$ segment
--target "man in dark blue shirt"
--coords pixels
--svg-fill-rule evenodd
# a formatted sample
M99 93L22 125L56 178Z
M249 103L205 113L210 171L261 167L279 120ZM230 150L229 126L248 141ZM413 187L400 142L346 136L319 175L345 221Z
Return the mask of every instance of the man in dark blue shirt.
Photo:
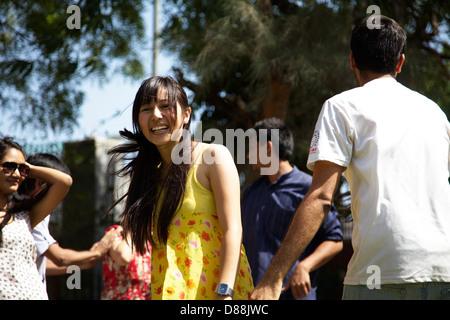
M252 275L255 285L259 283L282 241L289 227L292 218L299 204L309 189L312 179L310 175L301 171L289 162L294 146L292 134L283 121L275 118L269 118L256 123L254 127L258 142L251 141L250 152L256 152L256 163L251 165L257 170L271 166L271 164L261 160L261 155L266 155L271 159L278 160L278 169L275 174L262 175L244 191L242 207L243 242L252 271ZM316 235L286 276L283 282L284 290L279 299L306 299L315 300L318 281L318 268L326 263L342 250L342 233L336 210L333 206ZM277 129L278 135L271 136L272 129ZM260 139L260 135L267 133L267 139ZM276 138L278 143L271 142ZM276 155L275 159L273 151Z

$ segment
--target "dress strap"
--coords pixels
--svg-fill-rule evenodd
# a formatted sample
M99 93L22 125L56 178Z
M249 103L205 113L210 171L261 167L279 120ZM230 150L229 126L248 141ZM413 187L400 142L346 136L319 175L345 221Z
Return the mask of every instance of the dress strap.
M193 165L197 165L201 163L203 154L205 149L206 149L206 145L202 143L200 146L200 142L194 149L193 155L194 153L194 158Z

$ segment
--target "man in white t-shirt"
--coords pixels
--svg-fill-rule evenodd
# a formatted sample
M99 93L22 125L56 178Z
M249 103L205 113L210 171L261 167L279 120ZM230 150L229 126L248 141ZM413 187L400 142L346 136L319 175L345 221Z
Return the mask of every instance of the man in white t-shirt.
M313 172L313 180L310 190L297 210L285 239L263 279L254 291L252 299L276 299L279 294L284 273L301 253L314 235L330 208L341 174L345 175L351 190L354 227L352 238L353 252L344 281L343 299L448 299L450 295L450 125L446 116L433 101L403 86L394 79L400 71L405 60L406 34L396 22L386 17L381 17L379 29L369 27L367 19L353 29L351 43L350 63L359 87L334 96L325 102L318 119L312 141L307 165Z

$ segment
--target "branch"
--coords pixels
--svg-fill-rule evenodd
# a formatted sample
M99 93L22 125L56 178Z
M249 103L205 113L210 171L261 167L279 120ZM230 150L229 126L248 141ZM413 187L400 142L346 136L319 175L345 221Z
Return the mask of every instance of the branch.
M215 114L232 121L228 124L233 127L243 127L247 128L252 126L253 122L247 108L245 103L240 96L227 95L223 98L219 95L223 88L215 87L208 88L208 93L202 100L209 105L215 107ZM173 70L176 74L176 78L180 85L189 89L194 92L194 94L198 95L200 90L200 86L192 81L186 79L183 72L180 68L174 67Z
M439 64L442 68L444 72L445 77L450 80L450 74L447 66L445 65L444 60L450 60L450 55L446 55L442 54L436 50L422 43L421 48L431 53L436 59Z
M273 18L273 6L271 0L256 0L255 6L256 4L256 6L263 15L270 18Z
M224 99L228 101L233 105L236 106L238 112L246 112L246 104L238 94L238 96L226 95Z

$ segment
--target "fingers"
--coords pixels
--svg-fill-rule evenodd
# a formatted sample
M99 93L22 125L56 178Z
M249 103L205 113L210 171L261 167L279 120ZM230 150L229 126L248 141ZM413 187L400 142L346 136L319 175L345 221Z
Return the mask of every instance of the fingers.
M285 286L283 288L282 286L281 292L284 292L288 290L291 286L291 277L287 282Z
M292 294L295 299L301 299L306 297L308 293L311 289L310 285L306 284L303 284L299 286L292 286L291 288Z
M296 300L297 299L305 298L311 289L311 284L309 274L305 274L305 276L304 277L300 277L295 275L291 276L287 282L285 287L283 288L283 292L288 290L290 288L293 296Z

